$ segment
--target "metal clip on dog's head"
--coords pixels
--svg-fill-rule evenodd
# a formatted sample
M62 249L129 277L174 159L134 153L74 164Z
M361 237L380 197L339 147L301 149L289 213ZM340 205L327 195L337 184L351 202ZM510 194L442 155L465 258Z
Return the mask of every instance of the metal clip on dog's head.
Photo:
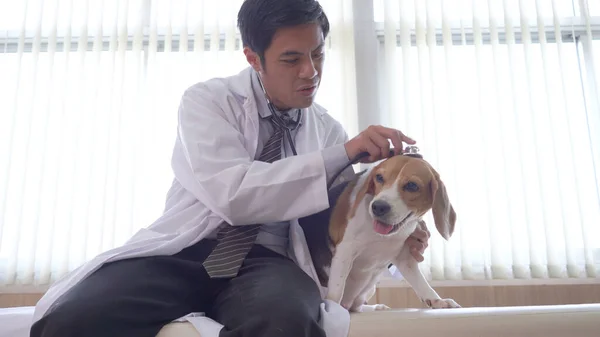
M419 148L416 146L407 146L403 154L404 155L416 158L423 159L423 157L419 152Z
M330 180L327 185L328 191L333 185L338 176L342 174L342 173L346 168L359 162L361 159L369 156L369 152L362 152L348 163L335 174ZM421 159L423 159L422 155L418 153L420 149L416 146L407 146L404 151L399 155L403 155ZM394 149L390 149L388 158L395 155Z

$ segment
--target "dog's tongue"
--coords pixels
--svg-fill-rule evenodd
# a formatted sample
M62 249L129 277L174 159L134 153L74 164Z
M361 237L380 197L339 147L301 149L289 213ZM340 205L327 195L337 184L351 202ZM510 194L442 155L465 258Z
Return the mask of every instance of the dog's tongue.
M374 230L378 233L385 235L389 233L393 228L393 226L382 223L376 220L373 222L374 226Z

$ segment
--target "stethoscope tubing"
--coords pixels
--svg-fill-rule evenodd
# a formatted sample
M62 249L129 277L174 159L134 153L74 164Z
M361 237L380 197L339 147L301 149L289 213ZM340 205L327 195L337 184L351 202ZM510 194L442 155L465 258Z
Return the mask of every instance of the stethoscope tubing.
M291 134L290 130L294 130L299 124L302 112L299 108L297 118L292 128L288 127L281 118L277 114L271 102L267 98L267 104L270 111L273 116L273 119L278 126L283 128L289 143L290 147L292 150L293 155L297 155L297 152Z

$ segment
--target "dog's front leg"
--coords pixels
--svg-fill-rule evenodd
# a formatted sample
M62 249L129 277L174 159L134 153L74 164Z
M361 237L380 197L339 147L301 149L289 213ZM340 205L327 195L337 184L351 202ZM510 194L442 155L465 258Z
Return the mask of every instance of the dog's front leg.
M352 267L355 256L351 246L347 243L342 242L336 249L332 259L328 284L328 290L327 299L335 302L341 304L343 297L347 279Z
M373 305L367 304L368 300L376 294L376 283L372 281L373 285L367 288L362 294L357 297L349 310L352 312L368 312L386 310L392 309L384 304L371 304Z
M434 289L430 285L422 273L418 266L418 263L410 253L409 248L405 246L398 257L393 262L404 278L410 285L422 302L426 304L429 307L434 309L445 308L461 308L453 299L442 299Z

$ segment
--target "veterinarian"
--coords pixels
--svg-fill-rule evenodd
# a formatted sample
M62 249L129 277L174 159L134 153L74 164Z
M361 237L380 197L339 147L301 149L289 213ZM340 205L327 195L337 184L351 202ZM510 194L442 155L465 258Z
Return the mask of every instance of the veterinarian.
M238 23L244 47L243 52L250 66L235 76L211 80L194 85L184 92L177 115L178 126L172 161L174 180L168 192L164 214L148 227L139 231L124 245L101 254L53 284L37 305L30 337L154 337L165 324L182 317L194 324L202 337L271 336L299 337L348 336L349 314L341 306L322 300L327 290L320 287L297 219L328 208L327 179L363 150L370 153L367 163L382 159L392 145L398 149L415 142L397 130L380 126L369 127L350 140L342 126L313 101L323 74L325 41L329 28L327 17L316 0L246 0L239 10ZM428 237L427 229L416 231L410 239L415 258L421 261ZM341 178L349 179L353 173L350 168Z

